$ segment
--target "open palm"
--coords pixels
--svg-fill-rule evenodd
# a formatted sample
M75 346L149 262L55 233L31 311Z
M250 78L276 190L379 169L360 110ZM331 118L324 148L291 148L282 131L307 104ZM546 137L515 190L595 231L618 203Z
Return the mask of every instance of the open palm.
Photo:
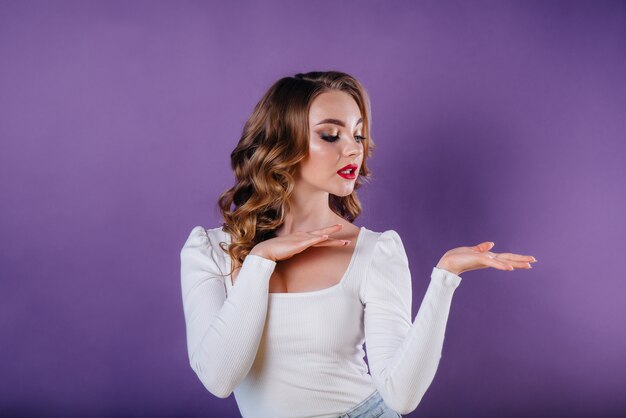
M517 268L523 268L528 269L532 268L530 263L538 261L532 256L509 253L494 253L489 251L496 244L488 241L475 246L455 248L446 252L437 265L437 267L451 272L458 275L464 272L491 267L503 270L511 271Z

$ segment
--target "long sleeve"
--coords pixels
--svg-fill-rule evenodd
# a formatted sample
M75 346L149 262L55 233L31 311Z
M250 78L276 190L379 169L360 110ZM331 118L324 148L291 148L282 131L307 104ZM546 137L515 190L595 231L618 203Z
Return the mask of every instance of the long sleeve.
M247 255L237 277L235 284L226 296L225 280L230 280L230 276L221 276L219 265L217 251L223 251L212 247L205 228L196 225L192 230L180 253L181 267L181 288L186 328L188 355L191 366L206 389L217 397L227 398L246 376L254 361L261 338L265 322L268 302L269 279L276 265L274 261L255 255Z
M393 409L402 414L407 414L414 411L434 378L442 353L445 329L448 318L453 293L460 283L461 277L445 270L434 267L429 285L413 323L411 321L412 288L411 275L405 250L400 237L395 230L387 230L380 235L373 253L363 292L363 301L365 305L364 321L367 356L373 381L384 401Z

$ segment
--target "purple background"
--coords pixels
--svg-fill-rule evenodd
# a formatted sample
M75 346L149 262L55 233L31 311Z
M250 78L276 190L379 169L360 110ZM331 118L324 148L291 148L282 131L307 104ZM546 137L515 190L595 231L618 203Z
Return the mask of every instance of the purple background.
M196 1L0 1L0 237L0 415L179 416L238 416L234 396L222 401L206 391L188 364L179 276L179 252L193 225L219 226L216 197L233 183L228 158L255 103L276 79L298 72L335 69L355 75L371 94L373 114L372 135L379 147L370 163L375 179L360 190L365 212L355 223L377 231L398 230L409 255L414 284L413 317L420 305L432 268L447 249L492 240L496 251L535 255L534 269L510 272L488 269L466 272L453 300L440 367L432 385L412 417L614 417L626 412L625 258L626 4L620 1L445 1L420 2L350 1L250 3L246 5Z

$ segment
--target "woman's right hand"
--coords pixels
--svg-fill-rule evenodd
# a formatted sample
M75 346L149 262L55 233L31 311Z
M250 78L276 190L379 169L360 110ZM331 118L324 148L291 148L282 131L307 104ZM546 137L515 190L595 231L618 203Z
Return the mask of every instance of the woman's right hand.
M329 235L337 232L342 229L342 224L338 224L316 230L306 231L297 231L290 234L272 238L261 242L254 246L249 254L257 255L274 261L278 261L290 258L294 255L303 251L310 247L329 246L340 247L350 244L350 240L343 240L330 238Z

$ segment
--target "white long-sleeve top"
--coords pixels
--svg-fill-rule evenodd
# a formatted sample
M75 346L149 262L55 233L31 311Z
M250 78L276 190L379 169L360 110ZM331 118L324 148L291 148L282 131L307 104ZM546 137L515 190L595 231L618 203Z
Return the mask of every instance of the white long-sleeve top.
M453 294L462 277L434 266L430 282L415 319L411 322L412 284L407 256L400 237L396 231L375 232L361 226L350 263L340 282L330 287L316 291L295 293L269 293L269 281L277 262L252 254L246 256L234 286L229 276L219 276L230 271L230 258L219 246L220 242L230 243L230 236L219 227L211 229L195 226L181 250L181 284L190 365L208 391L222 399L233 393L243 418L313 417L326 418L335 417L351 409L377 390L387 405L401 414L407 414L416 408L433 379L441 357L445 330ZM364 358L363 342L366 348L370 374Z

